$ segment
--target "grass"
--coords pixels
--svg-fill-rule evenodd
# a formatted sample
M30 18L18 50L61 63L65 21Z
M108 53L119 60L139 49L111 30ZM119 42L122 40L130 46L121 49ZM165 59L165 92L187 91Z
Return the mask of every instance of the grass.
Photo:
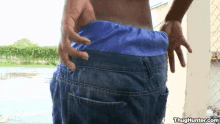
M0 67L56 67L57 66L57 62L59 61L57 61L54 63L47 63L33 62L19 62L16 60L7 60L5 61L0 61Z

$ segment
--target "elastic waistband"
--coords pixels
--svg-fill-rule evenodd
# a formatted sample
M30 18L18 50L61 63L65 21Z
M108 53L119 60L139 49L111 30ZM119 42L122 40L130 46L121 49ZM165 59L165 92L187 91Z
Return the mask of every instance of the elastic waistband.
M162 34L164 38L168 40L168 36L166 32L162 31L156 31L148 29L142 28L137 28L129 25L119 24L121 23L112 22L104 20L94 20L96 21L92 21L86 25L85 25L80 28L78 33L82 35L83 35L89 32L90 34L92 30L93 31L95 31L100 34L101 33L106 33L110 31L111 30L118 29L116 30L120 29L122 32L122 30L126 31L131 30L137 30L141 29L149 32L154 34L155 33L160 33ZM95 33L93 32L92 33Z
M166 54L157 56L140 57L138 56L129 55L116 53L112 52L108 52L91 50L86 50L86 51L89 55L89 59L88 61L81 58L71 57L70 56L70 60L76 65L76 68L80 68L87 67L100 69L105 70L121 71L134 72L140 72L147 71L147 70L146 66L151 68L153 70L157 70L165 66L166 66L167 58ZM61 63L59 63L58 66L64 67L63 66L68 67Z
M161 55L165 54L167 50L169 45L168 41L168 37L166 33L162 31L158 31L150 30L142 28L136 28L132 26L125 25L118 23L106 21L93 21L88 24L84 26L80 29L78 33L80 36L89 38L91 41L91 45L76 43L73 41L71 44L71 46L78 50L96 50L103 51L114 52L131 55L140 56L154 56Z

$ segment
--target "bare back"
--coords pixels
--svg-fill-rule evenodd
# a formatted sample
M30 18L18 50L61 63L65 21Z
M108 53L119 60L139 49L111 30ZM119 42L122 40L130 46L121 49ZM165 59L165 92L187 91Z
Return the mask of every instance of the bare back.
M88 0L87 4L86 5L85 10L82 15L83 16L87 18L87 20L81 19L78 20L75 29L76 30L78 31L80 27L87 24L92 21L97 20L103 20L120 23L126 25L130 25L134 27L140 28L153 29L152 25L151 12L149 2L149 0Z
M150 9L149 0L90 0L91 4L93 7L95 14L97 20L107 20L112 22L116 22L127 25L131 25L135 27L138 27L152 29L152 24L151 13Z

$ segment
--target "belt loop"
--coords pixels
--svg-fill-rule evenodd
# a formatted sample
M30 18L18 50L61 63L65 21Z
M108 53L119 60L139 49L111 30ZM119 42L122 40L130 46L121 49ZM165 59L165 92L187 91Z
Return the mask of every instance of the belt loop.
M151 65L149 59L149 57L143 57L143 61L147 71L147 76L148 74L149 79L152 79L154 75Z

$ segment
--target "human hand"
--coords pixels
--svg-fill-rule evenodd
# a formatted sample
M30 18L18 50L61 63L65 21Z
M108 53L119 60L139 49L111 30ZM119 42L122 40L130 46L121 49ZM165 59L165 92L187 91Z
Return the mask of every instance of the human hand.
M175 66L174 49L176 53L177 54L182 67L185 67L185 62L182 51L180 46L182 45L186 47L188 51L188 52L192 53L192 50L190 46L187 42L183 35L181 24L179 21L168 21L161 27L161 31L163 31L167 33L169 38L169 47L167 51L168 52L168 56L170 65L170 69L172 73L175 73Z
M65 6L63 14L63 18L61 28L61 39L58 46L58 54L60 58L62 63L63 63L71 69L71 71L74 71L76 68L74 63L69 60L69 57L72 56L76 57L80 57L86 60L88 60L89 56L87 52L79 51L72 47L71 46L70 41L73 41L79 43L90 44L91 42L88 38L82 37L81 36L77 34L77 30L81 27L85 25L94 20L95 20L94 11L89 0L65 0L67 1Z

